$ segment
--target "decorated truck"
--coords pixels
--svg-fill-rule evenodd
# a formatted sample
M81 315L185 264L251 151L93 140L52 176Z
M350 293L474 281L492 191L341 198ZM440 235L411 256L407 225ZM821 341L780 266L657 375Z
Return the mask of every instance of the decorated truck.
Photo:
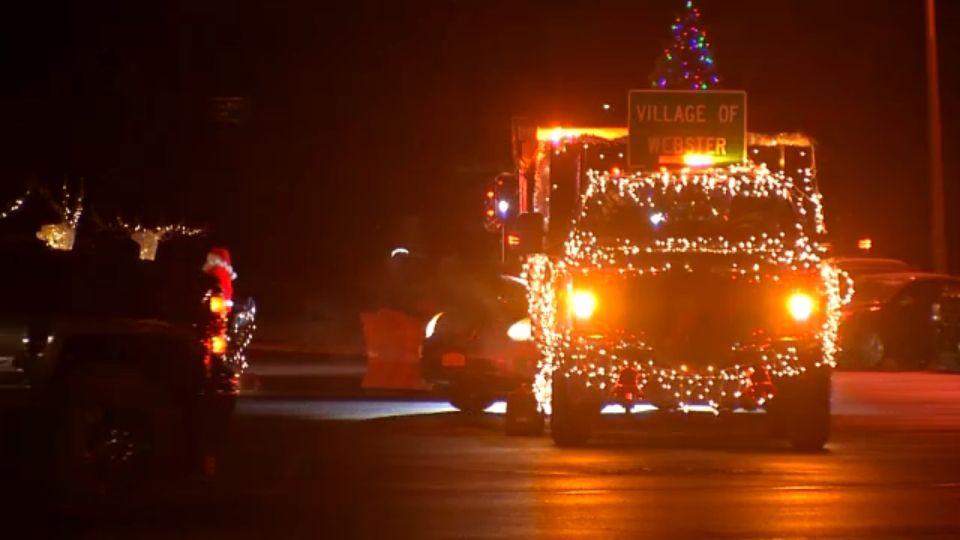
M842 274L821 259L824 251L818 239L824 231L820 199L809 171L796 180L759 164L747 163L720 168L627 174L591 171L581 209L560 256L532 255L527 266L530 314L536 340L543 356L534 386L537 402L551 414L551 437L561 446L584 444L604 405L619 404L628 412L651 406L664 411L707 411L717 414L764 409L772 432L784 436L796 449L820 449L828 439L830 412L830 371L834 365L840 310L852 290Z
M822 448L829 436L831 370L837 356L837 330L843 305L849 301L853 286L845 274L826 261L825 227L812 141L801 134L747 135L743 92L641 92L630 92L628 127L534 128L514 126L514 143L518 184L518 234L529 234L525 219L544 224L538 241L524 240L513 256L524 258L531 330L541 358L532 388L539 410L550 415L551 436L560 447L585 444L602 410L704 412L720 415L740 411L764 411L772 432L804 450Z

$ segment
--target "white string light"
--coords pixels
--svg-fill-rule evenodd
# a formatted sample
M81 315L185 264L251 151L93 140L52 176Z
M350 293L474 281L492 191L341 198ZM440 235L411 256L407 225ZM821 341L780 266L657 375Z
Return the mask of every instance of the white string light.
M59 205L51 201L61 216L61 222L52 224L44 224L36 234L37 238L45 242L50 248L67 251L72 250L75 241L77 227L83 212L83 206L84 194L82 188L76 196L70 192L66 183L62 186L62 199Z
M529 306L534 334L542 356L534 384L535 395L542 408L549 409L552 377L558 374L604 390L617 384L624 368L636 371L638 385L647 395L659 396L681 409L691 403L708 403L715 408L747 399L760 406L774 395L770 378L798 376L810 368L835 367L837 336L841 307L850 301L854 287L848 275L823 260L824 247L806 232L802 222L809 220L816 235L825 234L821 197L817 191L811 169L805 169L799 184L781 172L772 173L763 166L748 164L701 171L660 172L650 175L617 175L588 171L589 184L581 199L581 212L566 241L564 257L556 262L541 254L530 258L525 266ZM729 277L754 282L802 275L818 282L816 294L824 299L823 323L815 329L814 342L819 344L819 355L811 361L793 343L761 342L749 345L732 345L729 353L744 361L721 369L710 365L701 371L658 364L654 350L640 338L629 335L615 339L587 339L573 332L561 316L561 288L598 270L624 276L696 271L688 256L695 254L719 255L729 260ZM659 238L640 243L622 237L602 242L584 221L612 198L630 205L669 213L669 197L684 195L706 203L736 197L785 200L797 212L796 230L774 234L762 233L737 241L723 237ZM654 194L668 201L659 206ZM713 216L721 215L716 207L712 207Z
M0 213L0 220L5 219L12 215L21 209L24 203L30 194L29 188L24 194L7 205Z
M160 242L171 239L196 236L205 233L204 229L188 227L182 224L177 224L147 228L140 224L132 225L118 218L119 226L128 233L131 238L140 246L139 257L142 260L154 261Z

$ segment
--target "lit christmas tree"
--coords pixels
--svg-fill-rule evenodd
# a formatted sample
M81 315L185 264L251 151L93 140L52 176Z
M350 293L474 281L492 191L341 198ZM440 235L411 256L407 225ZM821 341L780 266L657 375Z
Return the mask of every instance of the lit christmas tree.
M670 89L690 89L705 90L717 87L720 79L716 71L714 58L710 49L706 31L702 28L700 10L694 6L692 0L686 0L684 14L677 17L671 27L673 34L670 46L664 50L663 55L658 59L651 77L651 86L655 88Z

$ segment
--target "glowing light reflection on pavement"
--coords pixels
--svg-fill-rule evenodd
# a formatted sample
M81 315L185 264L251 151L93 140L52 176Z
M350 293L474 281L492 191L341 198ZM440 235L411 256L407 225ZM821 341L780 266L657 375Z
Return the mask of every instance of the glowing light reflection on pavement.
M456 412L455 408L444 402L372 400L355 400L333 401L309 400L274 400L241 400L237 406L237 414L245 416L279 416L318 420L367 420L384 418L449 413Z
M241 400L237 406L237 414L252 417L268 417L275 416L319 420L337 420L358 421L396 417L408 417L459 412L446 402L432 401L357 400L265 399L267 400ZM500 415L506 414L506 402L501 400L494 403L485 410L485 414ZM633 405L630 414L642 414L657 411L657 406L641 403ZM627 412L621 404L611 404L604 407L602 415L622 415ZM690 406L689 412L708 412L715 413L715 408ZM742 413L747 411L737 410Z

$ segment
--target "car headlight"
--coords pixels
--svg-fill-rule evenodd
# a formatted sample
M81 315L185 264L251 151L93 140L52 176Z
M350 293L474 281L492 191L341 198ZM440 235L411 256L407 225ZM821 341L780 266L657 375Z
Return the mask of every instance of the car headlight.
M570 298L570 308L575 318L582 320L589 320L593 315L597 307L598 302L595 294L588 290L574 290Z
M435 334L437 324L439 320L442 316L444 312L440 312L435 315L430 319L426 325L425 330L425 340L430 338Z
M793 319L798 322L803 322L808 321L815 309L816 305L815 299L807 293L797 292L789 296L786 306L788 311Z
M532 338L532 328L530 318L526 318L512 324L507 331L507 335L511 340L520 342L525 341L530 341Z

